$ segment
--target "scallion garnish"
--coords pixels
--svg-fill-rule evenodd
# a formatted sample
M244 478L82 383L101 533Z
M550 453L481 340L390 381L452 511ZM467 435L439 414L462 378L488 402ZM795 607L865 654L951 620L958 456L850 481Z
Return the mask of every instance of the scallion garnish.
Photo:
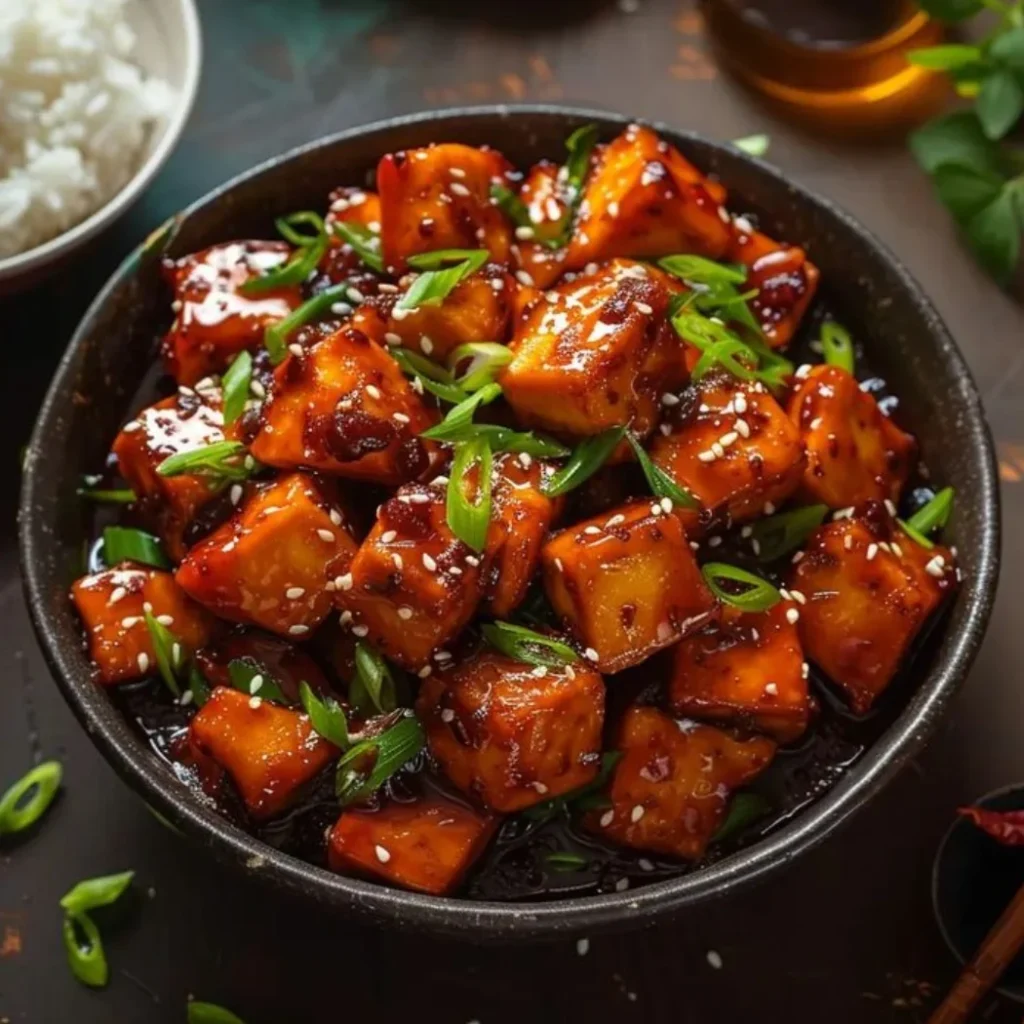
M797 508L761 519L752 525L751 540L756 543L755 550L758 560L763 563L770 563L801 547L807 539L823 522L828 510L826 505L813 505Z
M748 272L745 268L736 265L720 263L696 255L678 254L661 258L657 261L660 268L690 285L733 284L742 284L746 281Z
M540 458L560 458L570 455L570 449L551 438L531 432L518 432L499 425L485 424L469 424L464 433L450 439L454 441L467 440L474 436L487 441L493 453L509 452L516 453L523 453Z
M103 530L103 557L107 567L112 567L124 561L130 561L162 569L168 569L171 565L163 550L160 540L154 536L138 529L110 525Z
M243 294L258 294L280 288L301 285L319 265L327 249L328 241L323 219L318 214L311 211L303 211L277 221L278 228L287 239L298 246L287 262L243 283L240 290ZM293 226L299 224L310 224L318 231L314 237L294 231Z
M662 269L685 282L691 291L674 303L671 313L672 318L685 306L691 306L707 316L715 316L722 320L742 324L756 337L762 333L760 324L748 305L748 301L759 293L756 288L740 293L737 286L744 285L749 272L742 265L718 263L695 255L679 254L662 258L657 263Z
M493 456L489 445L485 439L479 437L457 443L446 492L446 520L453 534L478 553L484 551L491 515L491 501ZM472 500L466 495L469 488L468 474L471 468L478 464L476 500Z
M61 899L60 904L64 911L63 934L69 965L76 978L91 987L102 987L108 982L109 970L99 931L89 914L92 910L112 904L121 896L131 883L135 872L129 871L118 874L94 878L78 883Z
M332 224L332 230L350 246L366 266L379 273L384 271L380 237L364 225L352 222L337 221Z
M617 764L623 755L620 751L609 751L602 754L600 768L595 778L590 782L570 792L535 805L522 812L525 817L541 823L549 820L557 814L572 807L582 811L590 810L607 805L608 801L603 792Z
M703 577L714 595L722 602L745 612L758 612L768 610L781 600L781 595L777 588L761 577L735 566L723 563L707 563L702 568ZM740 585L743 589L737 592L735 586L725 589L725 585Z
M486 642L506 656L533 666L559 667L578 662L580 658L576 651L566 643L511 622L497 621L481 625L481 631Z
M337 303L346 301L347 291L351 286L347 281L326 289L309 299L282 319L268 326L264 334L264 342L272 363L276 365L283 361L288 353L287 340L292 333L310 321L326 312Z
M182 692L177 678L184 666L184 654L180 642L165 625L159 622L152 612L145 610L144 617L153 647L155 659L159 673L170 691L176 698L180 698Z
M940 491L925 505L906 521L900 521L900 525L909 536L924 547L930 548L935 545L927 535L935 530L944 528L951 516L955 494L954 488L947 487Z
M84 487L78 490L78 495L83 498L101 503L118 504L129 504L137 500L136 494L129 488L108 489Z
M306 682L302 681L299 685L300 701L309 718L313 729L326 740L343 751L349 747L349 736L347 719L341 705L329 695L317 696Z
M825 363L839 367L852 375L855 369L855 355L852 340L848 330L834 321L825 321L821 327L821 342Z
M350 686L349 697L352 704L366 715L389 713L397 708L397 690L395 681L387 662L371 645L361 641L356 645L354 658L356 673Z
M430 360L405 348L396 347L389 350L392 356L404 372L414 377L420 381L424 389L446 402L457 404L466 400L470 396L455 383L453 375L447 370Z
M548 868L559 873L568 873L580 871L590 863L583 857L577 854L566 851L552 851L545 856L545 863Z
M163 460L157 468L158 474L164 477L172 477L185 474L209 476L220 482L245 480L251 475L255 467L245 445L237 441L219 441L202 447L177 453Z
M408 259L409 267L422 271L396 305L395 310L412 310L425 305L439 305L462 280L479 270L491 258L488 250L462 250L450 249L419 254ZM450 267L444 265L458 260Z
M371 797L386 781L423 750L425 743L425 734L419 720L410 712L383 733L355 744L338 760L335 791L343 807ZM372 757L372 767L368 764Z
M320 214L314 211L300 211L280 218L275 219L275 226L279 233L289 242L298 247L302 247L314 244L323 236L326 230L325 223ZM310 235L296 229L303 225L310 225L314 230L314 234Z
M620 443L625 433L625 427L619 426L587 438L578 445L566 463L542 485L543 492L551 497L562 495L580 485L600 469Z
M480 406L491 403L501 396L502 390L498 384L486 384L448 411L442 422L421 433L421 437L439 441L450 441L464 432L466 427L471 424L476 410Z
M653 494L658 497L669 499L674 505L685 508L700 508L700 503L686 489L677 484L675 480L653 462L638 439L628 430L625 435L633 450Z
M0 798L0 836L25 830L41 818L53 801L59 788L63 773L61 764L56 761L48 761L38 765L13 784Z
M516 227L529 229L532 234L529 239L552 249L561 247L565 242L565 218L561 217L558 221L534 222L524 201L505 185L498 183L492 183L490 194L495 203L509 218Z
M197 707L201 707L209 700L211 693L211 688L208 682L192 659L189 666L188 677L188 688L192 695L193 702Z
M734 797L724 821L712 837L712 842L718 842L730 837L766 815L772 807L767 799L757 793L749 792L741 792Z
M248 351L243 350L236 357L224 375L222 383L223 393L223 414L225 426L232 425L242 414L248 399L252 373L252 357Z
M730 143L736 148L754 157L764 157L770 148L770 136L766 134L761 133L735 139Z
M576 129L566 140L567 158L561 172L564 177L569 195L569 206L574 209L582 193L584 184L589 171L591 155L597 143L600 129L594 124L587 124Z
M241 692L287 706L295 704L284 693L277 681L247 657L230 660L228 667L228 675L232 686Z
M512 360L513 354L507 345L491 342L471 342L457 347L449 356L448 364L453 373L462 369L456 378L456 384L466 392L475 392L487 384L493 383L498 372Z
M238 1016L223 1007L213 1004L195 1001L187 1003L187 1024L246 1024Z

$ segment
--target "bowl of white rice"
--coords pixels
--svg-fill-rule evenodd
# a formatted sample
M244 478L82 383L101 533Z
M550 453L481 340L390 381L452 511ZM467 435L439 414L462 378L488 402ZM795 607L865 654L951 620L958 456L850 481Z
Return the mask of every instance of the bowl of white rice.
M149 184L176 144L191 110L199 80L201 45L198 17L193 0L0 0L0 292L27 284L114 221Z

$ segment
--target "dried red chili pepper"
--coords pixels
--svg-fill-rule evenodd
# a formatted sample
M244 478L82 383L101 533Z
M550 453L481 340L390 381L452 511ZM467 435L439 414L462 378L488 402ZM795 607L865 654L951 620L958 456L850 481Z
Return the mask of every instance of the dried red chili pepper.
M958 813L969 819L977 826L1004 845L1011 846L1024 846L1024 810L994 811L976 807L958 807Z

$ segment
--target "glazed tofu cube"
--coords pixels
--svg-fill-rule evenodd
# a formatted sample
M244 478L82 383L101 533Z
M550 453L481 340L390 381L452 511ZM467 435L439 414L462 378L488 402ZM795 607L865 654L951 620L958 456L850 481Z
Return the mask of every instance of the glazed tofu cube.
M881 412L874 398L860 388L854 377L839 367L822 364L811 369L792 392L788 407L789 416L799 429L808 457L803 479L803 489L810 500L839 509L874 500L897 501L908 476L916 450L914 438L902 431Z
M495 262L506 262L512 234L507 219L489 197L492 181L503 181L511 168L503 156L494 150L455 144L438 144L383 156L377 168L377 183L381 204L382 241L385 267L392 272L405 271L409 257L424 252L446 249L488 249Z
M176 318L163 342L163 354L167 371L181 384L190 385L209 375L225 370L239 351L262 345L266 326L282 319L303 301L299 289L292 287L250 294L241 291L245 283L286 262L293 250L284 242L241 241L221 244L177 260L164 260L165 276L174 291Z
M524 423L565 434L586 436L628 423L641 436L651 430L657 419L660 393L680 383L684 373L680 340L666 319L667 305L679 286L660 271L629 260L616 260L592 273L555 286L516 327L511 345L515 356L499 378L506 399Z
M377 810L344 810L328 836L328 862L331 869L341 873L365 874L405 888L436 895L451 893L486 846L497 825L497 820L439 796L428 796L411 803L391 803Z
M495 480L492 490L492 520L487 539L484 579L484 595L490 614L499 619L506 618L524 599L539 565L541 549L555 515L558 503L544 494L541 488L542 482L549 474L548 468L528 455L507 453L494 458Z
M548 540L541 551L544 587L551 604L587 650L585 655L603 672L614 673L641 662L706 624L716 611L717 604L702 578L679 518L664 511L655 498L654 503L635 502L567 528Z
M313 631L332 609L333 601L328 582L347 571L357 546L344 516L326 485L298 472L282 476L260 489L224 524L191 549L176 573L177 582L189 595L224 619L260 626L272 632L301 639Z
M807 671L795 622L789 622L801 607L792 600L783 600L767 611L746 613L725 607L720 621L683 640L673 651L674 662L668 697L673 711L682 717L736 724L769 734L780 743L788 743L800 737L806 729L814 705L808 691Z
M376 250L380 252L381 213L379 196L375 193L356 187L339 187L330 194L328 212L325 218L325 225L329 240L328 250L318 268L332 283L353 282L360 291L364 285L373 292L379 279L378 275L365 265L359 256L337 231L338 224L350 224L365 228L377 237Z
M548 289L565 271L566 247L554 248L544 242L558 240L565 230L569 209L562 185L558 180L559 166L550 161L542 161L533 167L523 183L519 195L529 214L532 236L521 237L525 232L517 231L517 241L511 248L514 265L522 284L540 289Z
M760 384L743 382L727 374L709 375L694 383L677 405L671 406L667 421L651 441L649 452L652 461L700 502L702 515L685 514L688 533L699 533L712 519L741 523L760 516L789 497L798 488L806 461L798 432L773 397Z
M250 448L255 458L266 464L287 469L307 467L336 475L394 486L419 476L429 469L438 447L417 437L438 419L411 387L396 363L383 349L359 331L346 327L319 341L301 355L291 355L276 369L273 393L264 411L264 425Z
M225 440L220 389L213 387L197 391L188 389L143 410L123 427L112 446L120 472L140 500L140 511L159 533L171 558L179 562L186 550L185 533L199 512L217 493L206 476L191 474L163 478L157 471L163 461L176 454L201 448Z
M136 568L126 563L121 566L83 577L72 585L71 595L85 627L89 653L95 668L96 680L104 686L136 680L156 673L157 665L153 643L144 616L146 609L169 629L188 650L207 644L216 626L212 618L183 592L169 572L146 568Z
M446 519L446 491L441 487L407 484L379 508L377 521L355 555L349 571L336 581L336 598L344 623L350 623L356 636L365 637L387 657L407 669L419 670L430 664L432 653L454 638L471 619L482 597L481 558L451 532Z
M678 253L697 254L718 260L727 254L733 235L731 222L721 203L724 195L674 148L662 140L649 128L633 125L600 151L597 162L587 181L569 248L565 268L573 270L614 257L655 258Z
M873 502L859 516L839 519L821 526L810 539L804 555L790 571L789 587L807 599L800 612L799 631L805 653L841 689L855 712L865 713L891 681L916 635L957 582L954 556L941 545L926 550L901 531L881 505Z
M260 820L272 817L286 809L298 796L301 790L331 761L338 756L339 751L315 732L304 713L219 685L192 719L189 729L190 744L204 755L211 758L229 774L252 817Z
M382 345L400 345L443 364L454 349L465 343L483 340L501 342L508 337L515 286L511 277L498 265L491 263L464 280L438 305L423 305L411 311L394 308L402 296L391 293L383 293L361 305L353 317L352 326Z
M424 680L417 703L417 713L426 730L430 751L448 778L462 790L496 811L514 812L578 788L594 779L599 768L604 710L604 685L600 674L581 663L560 668L536 668L486 648L469 658Z
M776 743L761 736L740 742L717 728L688 721L678 722L652 707L633 707L624 715L618 748L623 754L615 768L609 791L611 807L588 812L586 826L601 837L628 847L693 860L699 859L724 821L731 792L753 780L773 759Z

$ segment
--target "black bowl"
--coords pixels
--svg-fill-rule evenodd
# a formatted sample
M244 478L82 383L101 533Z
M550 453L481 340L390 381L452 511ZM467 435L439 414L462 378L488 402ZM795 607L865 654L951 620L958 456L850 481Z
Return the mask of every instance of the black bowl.
M870 342L872 359L901 398L901 419L920 437L935 479L955 487L959 496L951 534L967 574L938 640L914 668L919 683L858 762L809 808L759 842L694 873L616 894L531 903L471 902L423 896L329 873L265 846L192 798L91 679L79 625L66 595L79 563L88 519L74 493L82 474L100 466L136 388L154 359L155 338L166 325L167 301L151 245L128 257L89 309L56 373L28 448L20 510L21 547L28 602L45 653L71 707L114 768L166 819L243 871L357 917L479 938L530 937L644 923L761 878L824 839L870 798L925 741L964 678L982 639L996 589L999 542L999 501L994 456L981 402L965 362L934 309L902 265L857 223L833 204L786 180L778 171L727 146L657 125L696 165L720 177L771 234L804 245L821 269L828 301ZM231 237L272 235L272 216L300 208L321 208L328 191L340 183L364 183L382 153L439 140L495 145L519 166L563 153L563 139L580 123L597 122L606 138L621 131L628 119L606 113L541 106L452 110L400 118L340 133L266 163L209 194L175 219L169 252L176 256Z

